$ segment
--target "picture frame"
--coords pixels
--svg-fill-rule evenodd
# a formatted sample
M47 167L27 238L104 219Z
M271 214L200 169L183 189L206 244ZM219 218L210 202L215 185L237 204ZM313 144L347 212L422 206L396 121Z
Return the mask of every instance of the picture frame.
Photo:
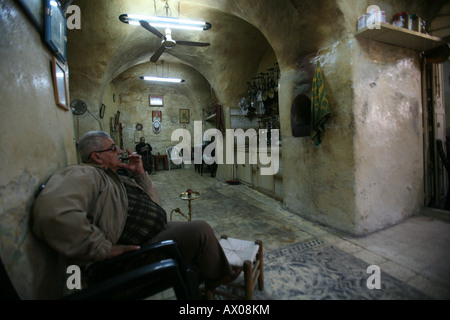
M69 84L68 77L68 70L65 64L63 64L53 56L52 59L52 72L54 89L55 99L55 103L64 110L69 111L69 95L68 82Z
M182 123L190 123L190 110L188 109L179 109L179 122Z
M150 106L159 107L163 107L163 96L161 95L149 95L149 104Z
M46 44L50 49L53 55L57 57L61 62L66 63L66 46L67 40L66 29L66 20L65 15L61 7L57 1L45 0L44 13L44 40Z
M102 104L99 110L99 116L102 120L104 118L105 108L106 110L106 105L102 103Z
M17 0L20 5L24 10L26 14L39 31L41 32L43 31L44 23L44 1L42 0Z
M157 121L161 122L162 120L162 111L152 111L152 122Z

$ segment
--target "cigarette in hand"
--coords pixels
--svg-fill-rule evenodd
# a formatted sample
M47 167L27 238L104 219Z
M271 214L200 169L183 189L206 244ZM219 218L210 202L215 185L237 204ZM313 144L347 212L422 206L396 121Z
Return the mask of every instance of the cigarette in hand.
M134 152L130 154L129 153L128 157L123 158L120 160L125 161L130 159L130 156L138 154L136 153L138 152ZM141 157L140 155L139 157Z

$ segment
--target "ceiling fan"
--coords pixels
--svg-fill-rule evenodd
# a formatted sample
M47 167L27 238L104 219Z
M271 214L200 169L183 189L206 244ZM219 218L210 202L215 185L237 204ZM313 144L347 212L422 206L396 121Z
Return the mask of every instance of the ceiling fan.
M210 45L210 43L195 42L189 41L176 41L172 39L171 34L171 29L166 27L165 31L165 35L164 35L146 21L140 20L139 22L141 26L155 35L161 39L162 39L161 45L152 56L150 59L151 62L156 62L166 49L169 49L174 47L177 45L195 46L200 47L205 47Z

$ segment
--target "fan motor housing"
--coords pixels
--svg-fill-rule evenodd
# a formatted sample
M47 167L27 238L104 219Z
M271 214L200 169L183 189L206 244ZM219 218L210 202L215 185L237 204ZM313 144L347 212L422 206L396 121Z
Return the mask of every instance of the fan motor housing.
M168 39L164 41L163 42L163 46L164 44L165 48L173 48L176 44L176 42L172 39Z

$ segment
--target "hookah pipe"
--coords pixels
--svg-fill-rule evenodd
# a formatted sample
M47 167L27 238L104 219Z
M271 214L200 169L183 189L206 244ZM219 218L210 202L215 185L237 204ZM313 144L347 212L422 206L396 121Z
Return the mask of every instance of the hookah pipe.
M172 210L170 214L170 219L172 222L172 213L175 212L179 213L181 215L189 221L191 221L191 216L189 216L189 217L184 214L179 208L176 208Z
M182 197L187 195L187 197L181 199L190 201L189 202L188 208L189 206L189 214L187 215L185 214L178 208L173 209L170 214L170 221L172 221L172 216L173 212L177 212L189 221L193 220L192 219L192 206L191 201L196 199L198 197L198 193L194 192L192 189L188 189L188 190L180 195Z

